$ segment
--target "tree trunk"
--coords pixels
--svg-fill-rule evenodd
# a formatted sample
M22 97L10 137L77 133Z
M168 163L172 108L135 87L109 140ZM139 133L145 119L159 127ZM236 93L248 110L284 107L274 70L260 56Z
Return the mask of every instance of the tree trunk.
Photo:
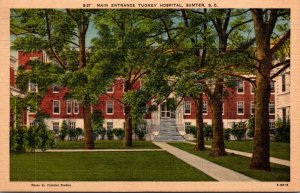
M269 26L264 21L263 12L260 8L256 10L252 10L252 14L255 32L257 49L256 47L256 57L258 61L257 66L260 69L256 73L255 105L255 129L253 141L253 153L250 168L260 170L270 170L270 162L269 158L270 154L269 149L270 145L270 141L269 114L269 99L271 90L270 85L270 75L272 64L272 58L270 50L270 39L276 20L276 10L271 10L269 20Z
M83 114L84 116L84 133L85 149L94 149L95 145L94 144L93 138L92 123L91 105L90 104L86 104L83 106L84 110Z
M132 145L132 117L130 115L130 108L129 106L125 106L125 146L127 146L131 147Z
M84 29L80 29L79 36L79 63L80 69L82 69L86 67L86 56L85 43L85 39L86 35L84 31Z
M84 110L83 114L84 118L84 133L85 149L94 149L95 145L94 144L93 138L92 123L92 116L91 109L92 105L90 104L90 100L88 96L86 96L85 99L83 106ZM85 68L86 66L86 48L85 46L86 30L84 29L84 25L81 25L79 29L79 54L79 66L81 70Z
M215 85L215 90L212 96L209 97L211 107L213 116L212 119L212 131L213 129L212 144L210 156L222 156L226 155L224 141L223 131L222 110L222 103L223 87L223 83L222 85L223 80L222 78L218 78Z
M203 95L201 92L198 97L194 99L196 106L196 129L197 127L196 136L196 144L194 148L194 150L199 150L201 151L205 149L204 139L203 122Z
M269 157L270 155L269 150L270 142L270 138L269 131L270 133L269 124L269 105L270 89L270 85L269 80L264 77L259 73L257 73L256 78L256 85L257 85L255 97L255 129L253 141L253 154L250 167L251 169L266 170L270 170L270 164Z

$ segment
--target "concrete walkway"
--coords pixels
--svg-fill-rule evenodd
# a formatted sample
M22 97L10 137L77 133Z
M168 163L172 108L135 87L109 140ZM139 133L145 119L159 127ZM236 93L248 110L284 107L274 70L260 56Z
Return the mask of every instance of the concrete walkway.
M273 163L274 163L286 166L290 166L290 161L288 160L279 159L279 158L270 157L270 162ZM246 157L250 157L250 158L252 157L252 153L244 152L230 149L226 149L225 148L226 152L231 153L238 154L236 155L241 155ZM206 146L204 147L211 148L211 146L209 145L204 145ZM187 142L188 143L193 144L195 145L196 143L191 142Z
M155 151L166 151L162 149L48 149L50 150L46 150L46 152L138 152ZM40 150L41 149L34 151L36 152L43 152Z
M223 167L192 154L189 153L180 149L167 144L168 143L162 142L153 142L154 144L158 146L162 149L165 150L188 164L196 168L206 174L210 176L218 181L256 181L256 180L239 173Z

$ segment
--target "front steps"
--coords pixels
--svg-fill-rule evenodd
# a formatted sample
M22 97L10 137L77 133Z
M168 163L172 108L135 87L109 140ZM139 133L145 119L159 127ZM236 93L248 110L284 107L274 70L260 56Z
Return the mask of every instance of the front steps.
M181 142L186 140L181 136L176 128L176 123L175 119L170 118L168 119L161 119L160 125L160 129L159 133L153 140L153 141L158 142L164 142L181 141Z

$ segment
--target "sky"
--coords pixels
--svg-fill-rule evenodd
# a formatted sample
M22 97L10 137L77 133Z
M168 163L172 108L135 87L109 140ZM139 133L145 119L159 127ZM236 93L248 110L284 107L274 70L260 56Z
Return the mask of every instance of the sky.
M97 31L93 23L91 22L88 29L86 37L86 47L90 47L91 45L91 40L97 36ZM18 60L18 55L16 50L11 49L11 55L17 58ZM14 34L13 36L12 34L10 37L11 44L12 42L15 38ZM284 23L284 22L279 20L278 23L280 25ZM254 30L252 30L251 34L252 32L251 36L254 36ZM274 32L276 33L278 32L275 28Z
M89 47L91 46L91 40L97 36L97 30L96 30L94 25L93 24L92 22L90 26L89 24L89 26L86 37L86 46ZM16 50L12 49L11 50L11 55L18 59L18 54ZM16 36L14 35L10 35L10 41L11 43L15 40Z

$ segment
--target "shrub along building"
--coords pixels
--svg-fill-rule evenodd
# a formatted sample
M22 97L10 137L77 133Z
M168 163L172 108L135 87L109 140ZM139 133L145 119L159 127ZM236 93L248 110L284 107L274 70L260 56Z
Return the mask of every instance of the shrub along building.
M75 100L69 100L64 98L68 92L68 88L61 87L54 85L48 89L41 102L40 109L50 116L46 119L46 123L51 130L57 133L65 120L70 129L79 127L83 129L83 108L81 104ZM176 128L180 135L184 135L187 127L196 124L196 111L194 101L187 96L178 106L175 111L169 109L165 102L160 104L157 111L154 111L145 116L147 137L151 139L157 138L162 128L168 126ZM227 88L227 97L223 99L223 120L224 128L229 128L234 123L238 123L246 121L254 114L254 90L252 86L248 81L239 80L235 88ZM120 78L115 80L114 84L107 88L107 92L98 97L98 103L92 106L92 111L101 110L104 121L104 127L108 129L125 127L125 117L123 105L121 103L124 92L124 87L122 79ZM39 52L25 53L19 50L19 65L28 70L27 61L32 60L40 60L46 63L49 60L44 52ZM269 110L270 127L275 129L275 89L274 82L272 82L272 91L270 99ZM212 114L209 102L204 95L203 112L204 123L211 124L212 120ZM35 118L35 112L28 111L26 115L26 125L30 126ZM29 92L38 92L38 85L34 83L29 82L28 88ZM140 89L142 85L139 81L134 85L134 89Z

